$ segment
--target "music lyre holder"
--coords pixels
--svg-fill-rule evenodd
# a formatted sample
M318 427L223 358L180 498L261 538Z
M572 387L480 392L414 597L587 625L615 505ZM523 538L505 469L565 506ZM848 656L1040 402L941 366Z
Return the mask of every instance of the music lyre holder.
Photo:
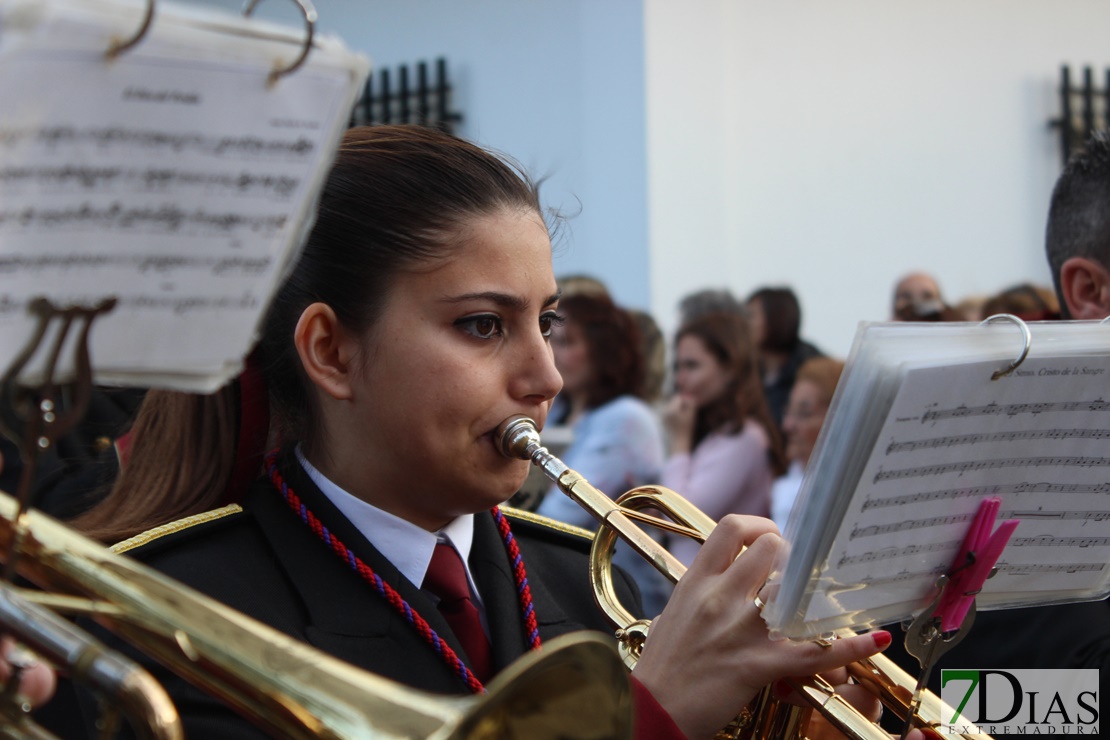
M975 598L988 578L994 575L996 563L1020 520L1005 520L991 533L1002 500L996 497L988 497L982 500L956 556L948 571L937 580L938 591L931 603L915 617L906 631L905 649L918 660L921 670L901 737L904 740L912 727L912 718L918 711L930 674L938 659L967 636L975 618Z
M21 519L31 505L39 454L49 449L56 440L74 428L83 417L89 404L93 384L88 342L92 322L96 317L113 309L118 301L110 297L91 307L79 306L58 307L44 297L31 300L28 310L37 317L37 325L30 339L0 380L0 429L19 447L22 466L16 495L18 507L13 524L13 536L4 560L3 581L11 582L15 573L15 563L24 531ZM76 329L78 333L74 341L74 378L66 383L60 383L56 377L60 357L70 335ZM41 378L36 373L31 381L21 381L21 376L41 350L46 352ZM51 339L46 341L51 325L58 326Z

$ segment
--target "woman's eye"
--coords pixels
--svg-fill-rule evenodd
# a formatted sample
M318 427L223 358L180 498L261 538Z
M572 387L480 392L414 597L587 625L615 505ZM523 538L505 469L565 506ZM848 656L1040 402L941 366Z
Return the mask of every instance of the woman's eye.
M502 334L502 324L500 318L492 315L480 315L478 316L467 317L456 322L456 325L461 327L465 331L473 336L483 339L489 339Z
M548 312L541 315L540 320L540 326L541 332L544 337L551 337L554 327L565 325L566 317L556 312Z

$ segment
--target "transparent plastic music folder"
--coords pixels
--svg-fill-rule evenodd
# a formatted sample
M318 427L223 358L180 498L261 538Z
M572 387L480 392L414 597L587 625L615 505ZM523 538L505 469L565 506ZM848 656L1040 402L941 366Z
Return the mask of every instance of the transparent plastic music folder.
M94 322L90 343L96 382L211 392L239 372L268 304L312 223L316 199L370 64L364 56L348 51L336 37L313 35L314 13L305 12L306 27L288 27L216 10L125 0L0 0L0 293L0 349L7 360L34 335L35 320L27 308L37 296L55 305L92 305L111 296L115 307Z
M1110 589L1110 327L1096 322L1023 322L1002 319L991 323L861 324L784 534L789 545L770 578L764 617L772 631L794 638L809 638L844 628L859 630L908 618L928 604L939 576L950 566L981 500L994 495L1003 501L997 518L1021 520L975 603L982 610L1105 598Z

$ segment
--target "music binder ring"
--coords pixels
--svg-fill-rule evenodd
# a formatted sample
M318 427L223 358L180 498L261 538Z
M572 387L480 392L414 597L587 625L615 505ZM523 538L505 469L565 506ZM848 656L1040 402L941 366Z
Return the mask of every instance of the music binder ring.
M155 10L155 4L156 0L147 0L147 6L143 21L140 27L132 37L124 41L114 40L110 45L106 53L107 58L111 60L138 44L145 36L151 27Z
M1018 317L1011 314L995 314L982 321L979 326L984 326L1002 321L1008 321L1017 325L1023 334L1023 347L1021 353L1007 368L993 372L990 380L997 380L1010 374L1024 362L1031 348L1031 333L1026 323Z
M290 64L285 67L277 67L269 75L268 84L272 85L283 76L290 74L304 64L311 49L315 31L315 26L318 16L311 0L294 0L303 13L306 25L306 37L299 56ZM248 0L242 12L245 17L250 17L260 0Z

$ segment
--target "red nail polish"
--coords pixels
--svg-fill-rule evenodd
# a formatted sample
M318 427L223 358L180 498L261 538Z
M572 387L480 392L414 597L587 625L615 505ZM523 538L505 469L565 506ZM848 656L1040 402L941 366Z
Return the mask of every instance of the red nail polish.
M872 633L872 635L875 645L881 650L887 648L892 642L892 636L890 632L883 630Z

